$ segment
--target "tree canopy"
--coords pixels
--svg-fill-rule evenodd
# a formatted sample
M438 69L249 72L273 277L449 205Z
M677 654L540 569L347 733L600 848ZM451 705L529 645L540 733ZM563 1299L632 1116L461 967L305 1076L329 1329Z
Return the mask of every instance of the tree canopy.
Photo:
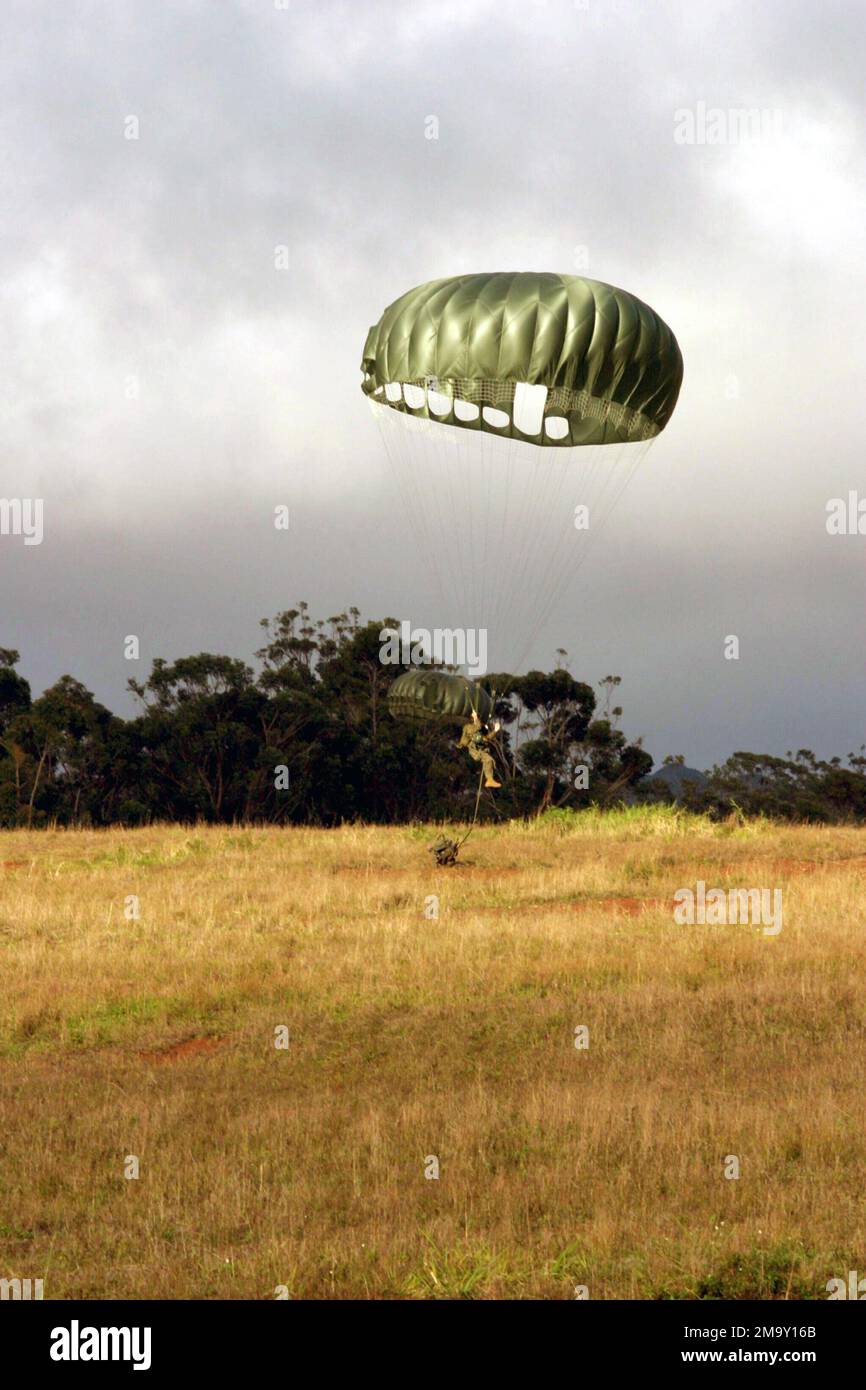
M122 719L104 707L80 681L66 674L35 699L18 670L19 652L0 647L0 826L141 824L156 820L331 825L354 820L383 823L466 818L472 813L477 787L476 771L456 745L457 727L448 721L394 718L388 707L388 691L400 672L418 668L382 664L381 631L395 619L363 623L357 608L317 621L304 602L261 623L264 639L254 666L238 658L205 652L168 661L158 657L146 679L128 681L141 709L132 719ZM663 787L644 785L654 763L638 739L629 740L620 727L622 708L612 703L620 678L608 675L599 682L601 696L565 669L563 652L554 671L488 675L480 680L502 725L494 744L503 790L481 797L480 816L491 819L673 795ZM866 757L861 753L823 762L806 749L784 758L738 752L699 786L686 782L680 797L687 805L722 818L734 812L830 822L866 820Z

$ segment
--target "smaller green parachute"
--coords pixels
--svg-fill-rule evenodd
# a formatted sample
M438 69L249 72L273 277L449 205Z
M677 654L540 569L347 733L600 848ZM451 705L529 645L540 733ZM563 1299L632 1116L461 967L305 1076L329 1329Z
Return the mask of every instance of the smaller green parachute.
M493 700L486 690L464 676L436 670L414 668L398 676L389 689L386 701L394 717L418 720L438 720L463 724L470 720L474 710L482 722L488 722L493 716Z

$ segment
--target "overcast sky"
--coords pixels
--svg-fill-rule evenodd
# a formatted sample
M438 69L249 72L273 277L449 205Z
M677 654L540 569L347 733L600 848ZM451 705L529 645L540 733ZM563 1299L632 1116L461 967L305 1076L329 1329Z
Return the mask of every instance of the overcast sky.
M388 303L417 282L467 271L530 269L586 274L628 288L654 306L677 333L686 365L680 404L528 658L548 668L559 645L582 680L620 673L626 727L658 760L672 751L703 767L739 748L845 754L866 741L866 535L828 536L826 502L866 488L864 359L866 202L863 117L866 26L860 0L679 0L482 0L339 3L326 0L114 0L104 3L5 0L0 15L2 162L0 242L0 498L44 498L43 544L0 535L0 645L17 647L35 694L69 671L119 714L133 712L125 681L145 676L151 659L211 650L250 659L260 641L259 620L305 597L322 617L355 603L367 618L424 612L427 580L358 382L364 335ZM769 112L761 138L738 139L733 110ZM722 112L722 143L701 143L701 107ZM683 110L695 113L695 143L677 142ZM124 661L123 638L140 636L142 661ZM289 533L274 531L273 508L290 506ZM740 660L724 659L728 634L740 638Z

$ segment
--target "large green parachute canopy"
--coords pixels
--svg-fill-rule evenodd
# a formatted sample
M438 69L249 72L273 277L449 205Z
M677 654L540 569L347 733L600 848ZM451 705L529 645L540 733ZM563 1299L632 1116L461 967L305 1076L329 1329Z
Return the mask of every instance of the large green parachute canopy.
M437 720L462 724L469 721L474 710L482 722L488 721L493 715L493 701L488 692L467 678L456 674L436 670L413 668L397 677L388 691L387 700L389 708L394 716L419 720Z
M610 444L651 439L664 429L676 405L683 374L682 354L673 333L652 308L622 289L578 276L530 272L466 274L432 281L407 292L393 303L369 331L362 360L363 390L374 401L406 414L543 445L564 446ZM546 388L546 397L527 430L515 421L515 390L518 384Z

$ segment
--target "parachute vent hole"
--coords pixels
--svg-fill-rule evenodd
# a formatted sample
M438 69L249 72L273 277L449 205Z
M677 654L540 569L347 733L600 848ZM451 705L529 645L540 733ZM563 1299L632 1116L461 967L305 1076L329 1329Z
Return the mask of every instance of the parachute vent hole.
M423 408L425 401L425 393L422 387L409 383L403 383L403 396L406 403L410 409L417 410Z
M545 420L545 431L548 437L552 439L563 439L568 435L569 429L568 421L564 417L556 416L548 416Z
M385 385L385 394L388 401L395 402L402 400L402 388L401 384L392 382Z
M435 415L442 416L448 415L451 411L452 407L452 401L450 397L432 390L428 390L427 397L429 408Z
M499 429L505 428L510 422L508 414L493 407L487 406L483 406L483 418L485 422L494 428Z
M472 422L477 420L480 414L478 405L472 402L466 401L458 398L454 404L455 414L458 419L464 422Z
M522 433L534 438L540 434L548 393L545 385L536 385L524 382L516 382L514 389L513 412L513 423Z

